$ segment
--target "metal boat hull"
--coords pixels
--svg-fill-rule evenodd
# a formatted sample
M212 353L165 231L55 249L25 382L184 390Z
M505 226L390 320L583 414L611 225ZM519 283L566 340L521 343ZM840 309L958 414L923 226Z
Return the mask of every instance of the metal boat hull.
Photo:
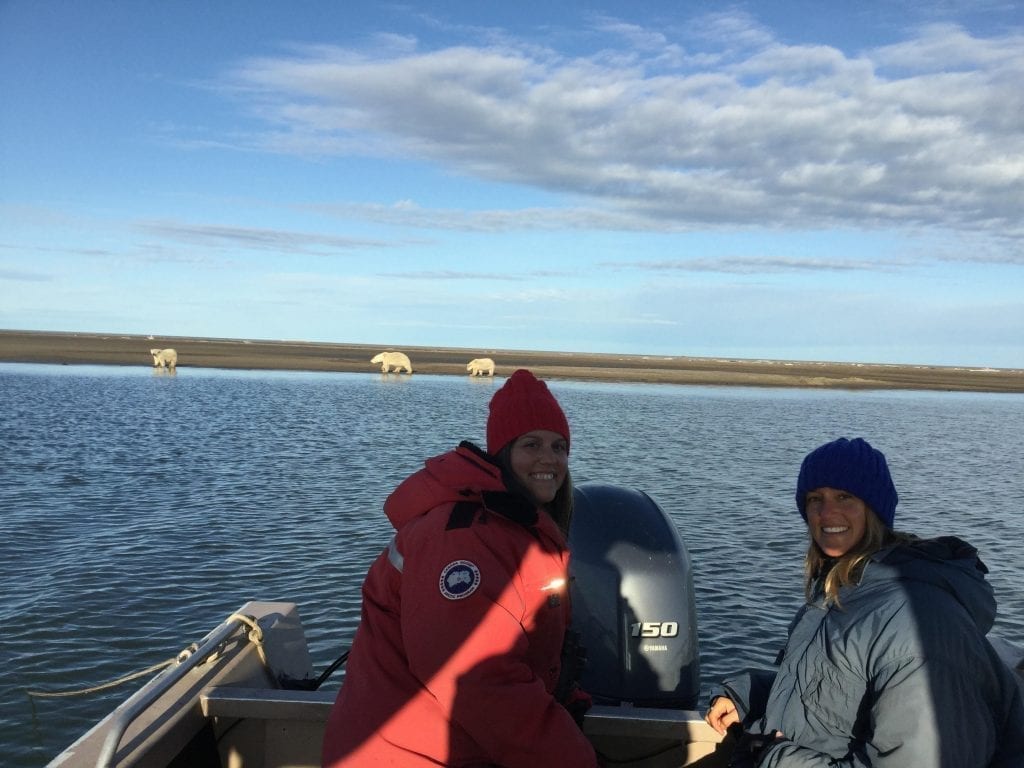
M242 606L236 614L248 617L260 628L262 650L250 639L251 629L240 621L230 618L199 642L200 649L176 666L156 676L49 764L53 768L119 767L164 768L216 766L220 768L315 768L320 766L320 749L325 725L334 697L334 692L282 688L280 679L311 680L314 676L298 611L293 603L253 601ZM626 768L679 768L696 765L712 768L726 764L719 749L720 737L692 710L614 706L595 706L585 719L584 730L599 751Z

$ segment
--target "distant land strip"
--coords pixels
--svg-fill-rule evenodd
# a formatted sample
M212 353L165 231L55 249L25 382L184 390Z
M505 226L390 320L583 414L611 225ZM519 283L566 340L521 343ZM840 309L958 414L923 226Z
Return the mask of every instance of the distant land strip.
M634 355L358 344L88 333L0 330L0 362L110 365L152 367L149 349L174 347L178 353L178 369L183 372L192 367L261 370L293 370L380 373L380 368L369 361L376 353L389 350L402 351L410 356L415 375L467 375L466 365L472 358L491 357L496 363L495 376L508 376L518 368L528 368L544 379L731 386L794 387L821 389L890 389L1024 393L1024 370L943 366L760 360L654 355Z

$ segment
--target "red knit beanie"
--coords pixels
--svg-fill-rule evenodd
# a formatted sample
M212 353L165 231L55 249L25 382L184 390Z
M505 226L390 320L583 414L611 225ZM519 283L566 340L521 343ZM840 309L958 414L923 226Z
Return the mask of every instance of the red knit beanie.
M552 431L564 437L568 443L570 439L569 425L564 413L545 383L539 380L528 370L519 368L491 398L487 426L487 451L495 456L511 441L528 432L540 429Z

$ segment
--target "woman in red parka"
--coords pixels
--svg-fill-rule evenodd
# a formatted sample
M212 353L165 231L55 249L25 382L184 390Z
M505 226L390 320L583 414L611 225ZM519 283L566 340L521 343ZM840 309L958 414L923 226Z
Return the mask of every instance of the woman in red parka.
M487 453L467 441L448 453L427 460L424 467L401 483L387 499L383 509L397 531L390 544L371 566L363 585L362 621L354 639L344 681L327 723L323 749L323 766L433 766L529 768L595 768L596 754L567 709L555 699L563 642L569 619L566 536L573 501L568 464L570 429L563 411L544 383L525 370L517 370L491 399L487 428Z

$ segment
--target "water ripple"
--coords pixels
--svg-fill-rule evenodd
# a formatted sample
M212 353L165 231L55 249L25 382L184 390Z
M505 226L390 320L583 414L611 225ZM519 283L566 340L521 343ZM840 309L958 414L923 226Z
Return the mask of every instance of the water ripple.
M6 591L0 610L0 741L6 745L5 765L40 766L129 693L130 687L79 699L29 700L24 690L74 688L97 684L164 660L205 633L250 598L298 602L317 671L326 667L350 641L359 619L361 580L392 534L380 509L389 490L424 460L468 438L482 444L488 402L497 383L442 377L182 370L176 377L154 376L146 369L0 365L0 506L4 527L0 545L0 571ZM997 632L1024 640L1024 519L1017 510L1024 486L1024 397L936 393L838 393L553 382L573 429L572 476L645 490L669 513L686 541L694 566L704 686L741 667L770 665L801 598L801 563L806 536L791 499L796 470L805 451L840 434L863 434L887 451L901 495L897 525L927 536L954 532L975 544L988 564L1000 607Z

